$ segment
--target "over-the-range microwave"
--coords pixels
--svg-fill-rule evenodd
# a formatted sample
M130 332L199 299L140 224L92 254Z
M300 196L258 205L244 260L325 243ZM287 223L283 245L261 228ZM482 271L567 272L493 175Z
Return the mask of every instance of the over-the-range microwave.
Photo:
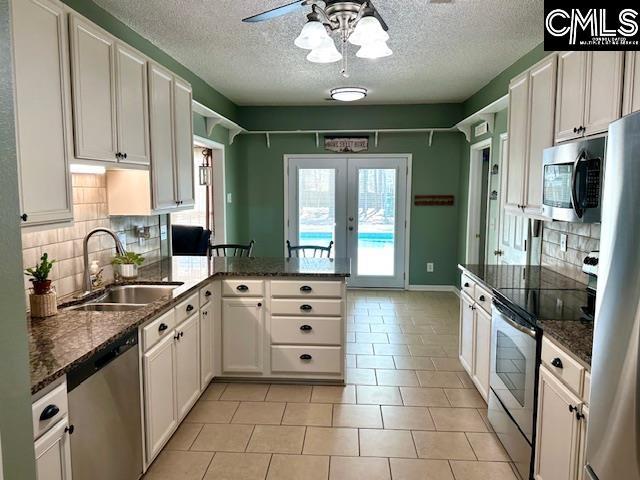
M543 214L551 219L560 221L586 223L595 223L600 222L604 166L606 146L606 137L598 137L564 144L545 149L543 161Z

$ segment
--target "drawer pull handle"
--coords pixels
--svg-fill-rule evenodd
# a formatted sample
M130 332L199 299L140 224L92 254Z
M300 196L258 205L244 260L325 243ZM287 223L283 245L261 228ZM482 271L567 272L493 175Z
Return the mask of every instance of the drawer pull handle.
M189 305L191 304L187 305L186 310L188 312L190 312L194 310L194 309L193 305Z
M302 325L300 328L301 331L310 331L312 330L312 326L308 325Z
M158 328L158 331L161 332L162 332L168 329L168 325L164 324L166 323L161 323Z
M300 286L300 291L306 293L312 292L312 287L305 285L301 287Z
M41 420L39 421L44 421L48 420L52 418L60 412L60 408L55 405L51 404L46 407L45 408L42 412L39 418Z
M557 357L552 360L551 365L557 368L562 369L563 367L563 363L561 359Z
M482 303L483 302L486 300L486 297L483 295L480 295L479 299Z
M301 360L311 360L312 358L313 357L309 354L302 354L300 357Z
M312 306L307 304L304 304L300 306L300 310L307 312L311 311L312 310Z
M207 290L205 293L205 297L210 297L212 295L211 291Z
M245 285L238 285L236 288L237 290L241 292L245 292L249 290L249 288Z

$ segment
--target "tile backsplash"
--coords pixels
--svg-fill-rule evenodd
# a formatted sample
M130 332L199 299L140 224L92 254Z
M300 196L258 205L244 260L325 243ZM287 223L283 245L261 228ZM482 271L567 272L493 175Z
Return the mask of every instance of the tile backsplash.
M600 224L589 224L558 222L545 222L543 232L541 265L586 284L588 280L587 276L582 271L582 264L587 253L599 249L600 237ZM561 234L567 234L567 252L562 252L561 247Z
M35 266L43 252L47 252L50 258L57 259L50 277L60 298L83 290L83 239L87 232L98 227L106 227L126 236L126 250L143 254L146 264L153 263L161 259L160 224L166 224L166 216L134 217L108 217L105 175L83 174L72 174L74 213L74 223L67 227L33 232L22 232L23 250L23 261L25 268ZM104 269L103 274L106 281L113 280L113 270L110 263L115 253L112 237L105 234L96 234L90 240L88 246L90 261L97 260ZM149 238L139 241L136 227L149 227ZM25 275L25 290L29 289L31 284Z

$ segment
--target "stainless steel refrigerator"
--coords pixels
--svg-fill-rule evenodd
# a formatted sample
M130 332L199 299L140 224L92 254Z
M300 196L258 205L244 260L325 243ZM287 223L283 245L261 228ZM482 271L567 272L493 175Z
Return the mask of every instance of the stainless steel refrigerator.
M587 438L587 473L594 480L640 480L640 384L639 380L640 302L640 112L624 117L610 125L606 159L602 214L602 227L592 367L592 380Z

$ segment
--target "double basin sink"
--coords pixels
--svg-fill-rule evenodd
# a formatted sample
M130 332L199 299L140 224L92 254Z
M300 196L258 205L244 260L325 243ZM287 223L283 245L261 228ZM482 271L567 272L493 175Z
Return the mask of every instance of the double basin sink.
M161 298L166 297L171 294L172 290L180 286L179 284L164 284L162 285L128 285L114 286L110 288L103 294L84 303L68 307L67 310L116 312L128 311L139 309Z

